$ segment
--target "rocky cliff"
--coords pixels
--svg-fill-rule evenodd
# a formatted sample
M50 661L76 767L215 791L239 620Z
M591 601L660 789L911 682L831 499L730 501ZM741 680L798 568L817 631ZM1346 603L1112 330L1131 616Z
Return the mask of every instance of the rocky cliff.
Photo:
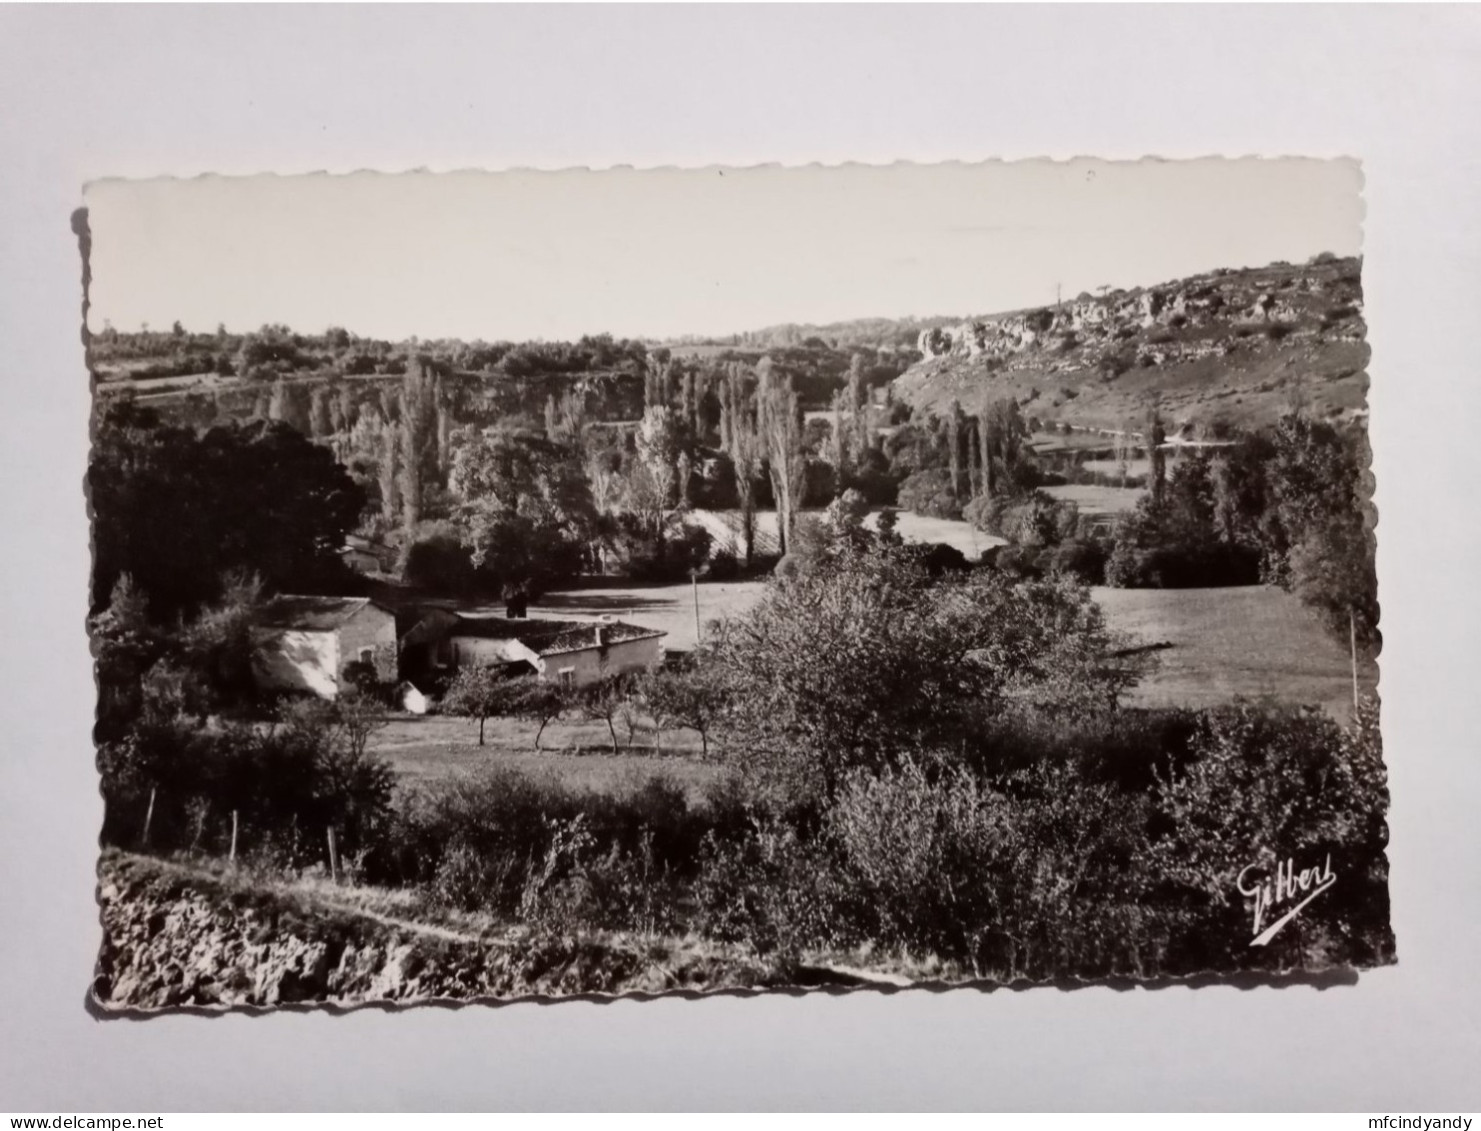
M1190 433L1215 428L1220 421L1244 425L1269 421L1296 398L1323 416L1349 416L1366 412L1366 348L1359 260L1322 256L1302 266L1280 263L1261 268L1216 271L1154 286L1078 296L1074 301L921 331L917 345L924 359L894 382L896 394L910 403L938 411L955 399L968 411L1009 396L1042 422L1116 428L1157 398L1166 417Z

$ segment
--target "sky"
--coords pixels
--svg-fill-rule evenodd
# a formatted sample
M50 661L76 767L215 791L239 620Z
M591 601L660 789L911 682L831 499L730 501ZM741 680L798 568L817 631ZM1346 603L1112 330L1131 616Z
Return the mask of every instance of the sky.
M93 182L84 190L92 234L91 328L165 328L178 319L190 331L251 330L275 322L309 334L337 325L363 336L392 339L562 340L597 333L646 338L728 334L787 322L820 323L858 318L988 314L1047 304L1098 288L1154 284L1206 270L1361 251L1362 175L1354 160L1252 159L1112 162L1084 161L921 165L307 175Z

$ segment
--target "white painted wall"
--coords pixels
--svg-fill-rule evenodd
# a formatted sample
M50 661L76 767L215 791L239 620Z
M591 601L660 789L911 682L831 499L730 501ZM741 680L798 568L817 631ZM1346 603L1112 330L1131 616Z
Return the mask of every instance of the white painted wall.
M337 636L335 632L267 629L253 631L259 646L254 657L254 672L261 686L274 689L308 691L326 698L333 698L338 694L339 649Z

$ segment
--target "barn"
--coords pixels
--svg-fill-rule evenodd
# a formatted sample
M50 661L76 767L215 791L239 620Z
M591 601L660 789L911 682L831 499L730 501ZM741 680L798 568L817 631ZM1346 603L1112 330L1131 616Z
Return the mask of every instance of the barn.
M368 598L281 595L267 602L254 619L254 671L260 688L309 692L328 699L336 698L344 684L346 669L354 663L368 664L379 681L390 682L397 678L397 639L394 613Z

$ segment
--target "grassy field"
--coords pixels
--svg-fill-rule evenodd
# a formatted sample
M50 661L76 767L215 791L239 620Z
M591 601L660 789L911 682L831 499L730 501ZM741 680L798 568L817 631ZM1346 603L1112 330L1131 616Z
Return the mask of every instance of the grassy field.
M542 739L543 751L533 750L534 725L511 719L488 719L485 746L477 746L477 721L450 717L397 717L372 736L369 749L390 761L399 778L408 783L432 780L493 765L506 766L536 775L549 774L567 785L617 795L635 792L652 778L665 778L683 787L693 802L702 798L710 785L720 779L724 769L693 757L699 746L697 736L681 731L664 732L662 756L655 756L650 732L641 731L633 750L614 755L609 752L609 737L604 723L567 722L551 723ZM624 745L628 736L619 724L619 742Z
M1294 597L1270 586L1187 590L1130 590L1099 588L1093 591L1111 626L1143 644L1171 644L1155 653L1157 666L1129 697L1135 705L1209 707L1241 697L1316 705L1345 720L1351 709L1351 675L1349 654ZM630 746L626 727L617 725L621 753L612 755L607 727L602 722L560 721L546 727L541 752L534 751L534 724L508 719L488 720L486 747L477 746L477 723L463 718L396 718L372 738L373 749L389 759L403 780L432 779L494 763L556 776L568 784L616 794L636 790L653 776L668 777L697 800L724 771L698 759L698 736L680 729L663 733L660 756L655 756L653 733L642 724ZM670 631L667 648L692 648L695 638L692 589L685 585L578 590L544 598L537 613L561 617L611 614ZM701 615L706 619L745 612L762 596L764 581L699 584ZM1376 688L1377 666L1369 662L1360 668L1360 683L1367 693Z
M1094 593L1112 627L1131 634L1146 643L1170 642L1173 646L1157 653L1158 667L1131 696L1133 702L1143 705L1205 707L1227 702L1238 696L1253 698L1270 697L1283 702L1319 705L1343 720L1350 716L1352 691L1349 653L1294 596L1272 587L1172 590L1095 589ZM1360 684L1370 693L1377 685L1376 664L1360 665Z
M1090 484L1069 484L1042 488L1045 493L1058 500L1075 504L1082 516L1091 517L1115 515L1132 510L1145 492L1140 488L1109 487Z

